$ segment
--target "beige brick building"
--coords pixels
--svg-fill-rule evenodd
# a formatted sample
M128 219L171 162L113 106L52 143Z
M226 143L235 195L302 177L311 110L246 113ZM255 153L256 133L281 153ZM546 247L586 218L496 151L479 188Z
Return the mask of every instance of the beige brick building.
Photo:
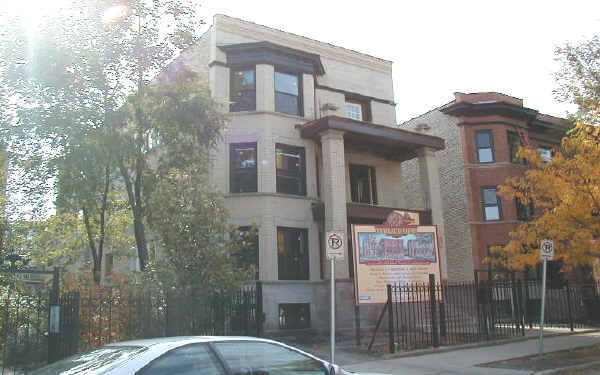
M324 232L332 230L348 232L351 223L382 223L392 210L408 208L419 211L423 223L434 223L443 234L445 224L442 206L436 151L444 149L444 141L438 137L398 129L396 124L391 62L307 38L218 14L198 46L184 54L184 62L206 72L213 97L231 114L231 122L221 145L215 154L212 181L224 193L235 224L241 227L257 224L259 228L257 252L258 277L264 284L265 329L306 328L326 329L328 325L329 270L324 252ZM379 307L354 309L353 260L349 249L348 257L336 267L338 327L352 329L358 320L365 327L374 324ZM403 164L412 163L415 174L410 184L403 184ZM446 276L445 245L441 242L442 273ZM402 186L408 186L420 195L417 201Z

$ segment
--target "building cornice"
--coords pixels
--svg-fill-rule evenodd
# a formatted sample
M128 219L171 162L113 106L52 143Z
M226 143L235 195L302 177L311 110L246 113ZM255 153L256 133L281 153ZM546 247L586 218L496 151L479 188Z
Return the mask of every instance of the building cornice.
M324 57L351 64L360 66L367 69L384 73L391 74L392 62L365 54L308 38L239 19L223 15L216 15L214 21L217 31L223 31L242 36L254 41L269 41L297 49L314 53Z
M216 46L227 54L227 65L233 67L242 67L263 64L267 64L275 66L291 72L322 75L326 72L318 54L311 53L266 41L261 42L247 43L241 43Z

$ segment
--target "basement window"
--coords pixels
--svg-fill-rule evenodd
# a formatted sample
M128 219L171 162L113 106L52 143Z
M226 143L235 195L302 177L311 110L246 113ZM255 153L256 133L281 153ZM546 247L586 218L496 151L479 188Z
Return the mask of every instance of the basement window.
M286 303L284 304L279 304L279 325L280 329L303 329L310 328L310 303Z

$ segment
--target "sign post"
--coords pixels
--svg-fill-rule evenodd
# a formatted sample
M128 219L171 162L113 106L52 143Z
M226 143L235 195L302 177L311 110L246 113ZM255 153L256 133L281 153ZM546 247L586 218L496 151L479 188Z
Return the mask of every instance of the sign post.
M544 320L546 289L547 265L547 260L554 260L554 248L553 241L549 239L543 239L540 244L540 257L543 261L542 280L541 310L540 315L540 325L539 348L539 358L542 359L543 355L543 336Z
M330 293L331 297L330 312L330 361L333 365L335 356L335 260L344 260L345 248L344 231L332 231L326 233L326 255L330 262L330 278L331 286Z

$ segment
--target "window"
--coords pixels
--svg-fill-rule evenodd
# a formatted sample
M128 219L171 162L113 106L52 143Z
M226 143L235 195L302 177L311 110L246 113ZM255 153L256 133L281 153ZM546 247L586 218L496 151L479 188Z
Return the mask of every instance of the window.
M351 165L349 166L351 190L351 198L353 202L360 203L364 203L376 205L377 203L377 194L375 174L375 168L370 166L358 165Z
M307 229L277 227L277 234L278 264L278 276L279 280L309 280L308 232Z
M164 375L175 374L190 375L194 374L213 375L220 375L225 373L220 364L208 348L206 344L191 344L168 352L152 362L141 370L138 374L145 375Z
M279 72L275 71L275 111L292 115L302 116L300 94L300 80L298 75Z
M257 147L256 143L239 143L239 144L230 144L230 189L231 193L257 192Z
M370 102L365 98L354 95L345 95L346 107L346 113L348 118L360 121L372 121L371 117Z
M553 155L553 151L552 149L548 147L541 146L537 148L544 162L550 162L552 159Z
M534 212L534 208L533 203L524 204L518 199L516 199L516 201L517 219L521 221L531 221L533 218Z
M478 156L478 163L489 163L494 162L493 139L492 132L489 130L476 131L476 144Z
M522 145L521 138L519 134L515 132L507 132L508 143L509 147L510 155L510 162L520 164L526 164L526 160L517 156L517 152Z
M306 195L305 166L305 153L304 148L291 146L280 144L276 144L276 189L278 193L282 193L300 195Z
M258 233L249 226L243 226L238 228L241 233L245 245L240 252L236 254L238 267L245 269L249 268L251 266L255 266L255 280L259 280L259 250Z
M360 104L354 103L346 103L347 113L348 118L360 121L362 121L362 107Z
M230 109L231 112L246 111L254 111L256 108L256 98L255 75L255 69L254 67L250 69L240 70L231 70L230 98L231 102Z
M279 304L279 327L282 329L301 329L310 328L310 303L287 303L285 304Z
M497 195L497 188L493 187L482 187L483 207L484 221L492 221L501 220L502 215L501 212L500 198Z
M328 375L327 370L322 362L295 351L276 344L250 341L232 341L228 342L217 342L212 345L217 350L224 361L231 370L231 374L237 375L246 374L295 375Z

